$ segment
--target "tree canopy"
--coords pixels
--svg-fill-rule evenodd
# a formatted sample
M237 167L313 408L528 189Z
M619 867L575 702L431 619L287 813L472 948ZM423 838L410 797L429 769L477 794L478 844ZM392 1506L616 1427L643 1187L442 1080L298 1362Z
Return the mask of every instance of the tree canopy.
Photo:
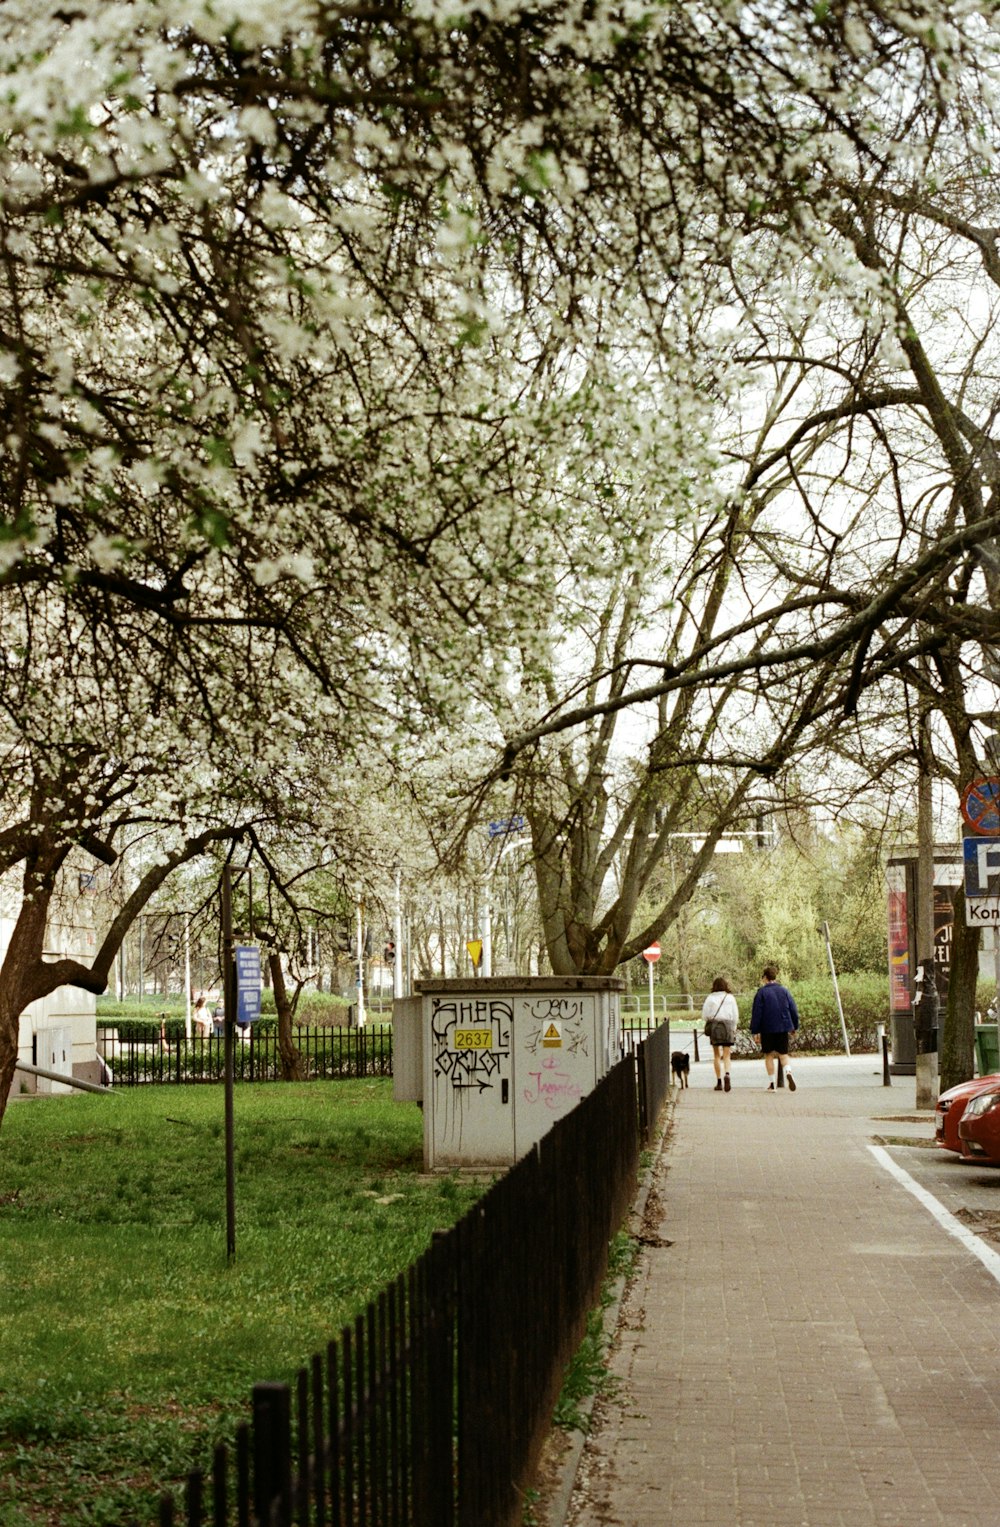
M216 0L9 0L0 13L6 76L0 114L0 870L21 874L22 909L0 978L0 1097L14 1065L17 1012L58 975L102 985L120 932L172 865L248 831L344 844L343 777L437 753L474 692L477 746L444 767L480 801L527 801L550 956L558 969L610 968L670 922L693 880L639 928L634 913L670 833L694 824L717 836L766 780L810 749L842 748L845 724L863 761L873 718L904 716L890 755L911 746L900 696L957 673L973 758L997 622L996 330L995 30L991 5L758 3L373 5ZM159 863L86 972L43 962L44 908L70 852L112 858L135 829L157 833ZM617 764L613 717L640 710L645 730L631 776ZM625 869L610 913L602 876Z

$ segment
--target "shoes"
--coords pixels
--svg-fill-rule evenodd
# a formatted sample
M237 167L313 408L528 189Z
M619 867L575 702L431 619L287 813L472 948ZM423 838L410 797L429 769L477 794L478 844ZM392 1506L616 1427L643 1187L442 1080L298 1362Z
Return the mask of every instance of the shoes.
M723 1089L722 1083L721 1079L716 1082L714 1090L718 1091Z
M791 1073L786 1070L785 1073L785 1078L788 1089L793 1092L796 1090L796 1084L794 1078Z
M726 1073L724 1079L724 1091L728 1093L731 1089L731 1081L729 1073Z
M775 1085L773 1081L768 1084L767 1090L771 1091L775 1091Z

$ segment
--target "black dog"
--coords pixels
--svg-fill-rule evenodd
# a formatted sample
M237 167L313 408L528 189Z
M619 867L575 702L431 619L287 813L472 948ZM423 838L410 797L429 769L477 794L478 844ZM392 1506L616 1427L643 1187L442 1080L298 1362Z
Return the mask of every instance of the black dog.
M676 1085L683 1088L689 1085L690 1056L685 1052L679 1050L671 1053L671 1069Z

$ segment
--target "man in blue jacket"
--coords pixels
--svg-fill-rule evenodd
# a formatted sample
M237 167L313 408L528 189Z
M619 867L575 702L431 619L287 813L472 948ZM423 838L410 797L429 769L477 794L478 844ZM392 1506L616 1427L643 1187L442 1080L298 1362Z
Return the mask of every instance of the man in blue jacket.
M788 1065L789 1035L799 1027L799 1018L795 1002L787 988L778 982L778 971L774 965L764 967L762 974L763 983L754 994L750 1027L763 1052L769 1081L768 1090L775 1090L775 1066L779 1068L778 1075L783 1074L789 1090L795 1091L796 1084Z

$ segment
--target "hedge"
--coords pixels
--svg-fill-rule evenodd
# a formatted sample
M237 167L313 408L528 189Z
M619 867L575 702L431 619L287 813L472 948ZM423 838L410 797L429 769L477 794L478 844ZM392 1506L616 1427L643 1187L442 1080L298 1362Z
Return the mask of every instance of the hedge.
M98 1041L118 1087L150 1083L205 1083L223 1079L224 1043L220 1038L194 1037L190 1043L183 1042L183 1024L176 1039L161 1043L158 1026L150 1036L147 1025L136 1024L139 1034L123 1033L126 1023L109 1026L119 1039L111 1041L99 1028ZM392 1074L392 1027L374 1026L359 1030L317 1024L308 1028L294 1027L292 1036L307 1078L340 1078ZM237 1043L234 1056L236 1079L263 1081L276 1079L282 1074L274 1020L264 1020L254 1028L253 1044Z
M343 1025L347 1020L349 1002L337 994L310 990L301 992L293 1022L311 1027L327 1025ZM273 989L265 987L262 993L262 1013L269 1014L277 1015Z
M839 976L838 984L851 1053L877 1052L878 1047L877 1025L888 1024L888 977L879 973L858 973ZM844 1053L843 1033L832 981L827 978L788 983L799 1013L800 1026L793 1045L797 1051L811 1053ZM753 992L738 995L741 1022L735 1049L738 1054L759 1053L750 1035L750 1024Z
M161 1018L120 1018L98 1013L97 1018L98 1025L112 1028L117 1031L119 1041L124 1044L157 1044L161 1037ZM186 1024L184 1016L164 1016L162 1023L162 1037L169 1043L182 1042L185 1038ZM277 1018L262 1017L256 1025L259 1033L277 1030ZM192 1037L198 1037L196 1029Z
M169 1035L175 1034L170 1024L179 1020L183 1032L185 1011L183 997L164 997L143 1000L134 996L121 1001L106 995L97 999L97 1022L119 1026L134 1021L143 1026L143 1032L155 1028L158 1036L161 1018L166 1017ZM339 1026L346 1023L350 1005L347 1000L335 994L309 990L302 993L293 1022L312 1027L331 1025ZM268 1018L277 1019L273 989L265 987L262 992L262 1011L265 1022ZM372 1003L373 1010L383 1004Z

